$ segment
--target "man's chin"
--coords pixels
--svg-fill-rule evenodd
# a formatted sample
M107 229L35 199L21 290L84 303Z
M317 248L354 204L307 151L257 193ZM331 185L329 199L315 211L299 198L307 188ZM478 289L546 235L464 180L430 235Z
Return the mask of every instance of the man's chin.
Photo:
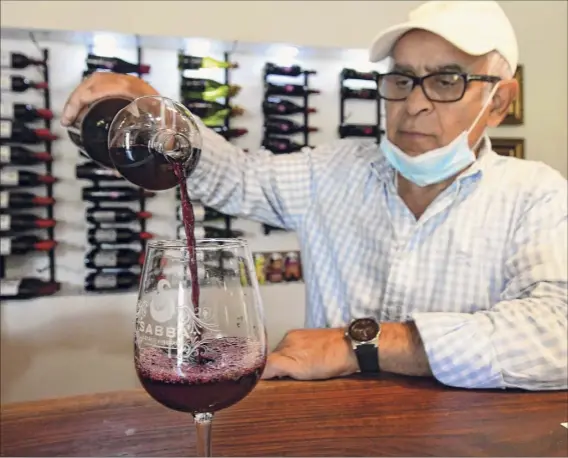
M426 153L432 150L438 148L434 145L430 146L418 145L412 144L402 143L397 145L401 150L409 156L416 157Z

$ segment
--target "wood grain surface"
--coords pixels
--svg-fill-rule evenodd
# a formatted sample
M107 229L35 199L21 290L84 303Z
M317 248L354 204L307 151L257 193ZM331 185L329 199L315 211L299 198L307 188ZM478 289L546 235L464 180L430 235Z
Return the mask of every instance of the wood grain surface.
M568 431L559 424L568 420L568 392L534 393L515 391L470 391L447 388L427 379L382 377L378 379L349 378L318 382L303 382L284 380L261 382L250 396L235 406L216 415L213 428L213 456L568 456ZM99 394L1 406L1 453L6 456L196 456L194 428L191 416L169 410L156 403L143 390Z

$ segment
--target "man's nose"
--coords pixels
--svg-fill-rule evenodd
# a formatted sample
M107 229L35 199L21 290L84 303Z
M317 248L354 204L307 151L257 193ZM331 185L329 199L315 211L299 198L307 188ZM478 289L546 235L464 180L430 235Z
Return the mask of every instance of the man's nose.
M422 112L430 112L433 108L433 104L425 95L423 89L420 85L416 85L411 92L407 98L405 102L406 110L409 115L414 116L418 115Z

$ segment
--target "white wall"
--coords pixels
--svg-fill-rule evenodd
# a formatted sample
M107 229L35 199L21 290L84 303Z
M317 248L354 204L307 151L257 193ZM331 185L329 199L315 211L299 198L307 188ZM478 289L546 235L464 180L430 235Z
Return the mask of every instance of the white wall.
M79 184L74 177L74 166L79 157L56 122L54 127L64 138L55 144L55 173L62 179L55 189L59 202L56 209L58 239L65 242L57 251L60 279L66 283L64 296L19 303L3 303L1 310L1 402L132 387L136 384L131 365L131 339L135 294L91 296L80 293L83 275L77 266L82 266L85 247L84 205L79 199ZM348 48L363 48L380 27L403 16L413 2L163 2L144 2L144 7L136 10L136 20L123 20L132 17L132 2L113 2L113 15L98 2L80 1L25 2L2 0L1 27L80 30L118 30L180 36L210 36L223 40L236 39L261 42L285 42L311 46L327 45ZM524 2L502 2L517 30L525 72L525 122L523 126L497 128L492 136L525 138L528 159L543 160L567 175L567 59L566 2ZM312 122L322 130L313 137L316 144L335 138L338 121L338 72L343 67L369 68L363 62L364 50L339 51L305 47L300 49L299 63L318 70L313 84L324 92L313 99L319 111ZM274 57L272 47L260 46L253 53L243 51L234 55L242 67L234 73L234 82L245 88L235 101L247 109L247 115L236 123L251 132L236 143L252 150L260 144L261 66ZM302 326L304 310L303 285L272 285L263 288L270 344L274 345L287 329ZM68 94L80 80L86 49L83 45L50 41L49 34L38 34L51 52L52 96L55 111L60 110ZM174 46L170 50L144 47L144 60L154 69L148 79L165 95L177 98L178 84ZM236 226L246 230L253 251L297 249L297 242L292 234L263 236L257 223L239 221ZM161 237L173 237L174 195L166 192L149 203L149 210L156 213L148 229ZM372 109L364 104L350 105L351 122L373 121ZM15 49L32 54L36 49L28 42L2 39L2 50ZM135 51L131 48L116 51L122 58L133 59ZM39 262L20 264L21 271L43 267ZM37 103L33 95L25 95L26 102ZM326 23L322 20L324 11L330 15ZM190 17L200 18L188 27ZM139 30L124 30L134 26Z

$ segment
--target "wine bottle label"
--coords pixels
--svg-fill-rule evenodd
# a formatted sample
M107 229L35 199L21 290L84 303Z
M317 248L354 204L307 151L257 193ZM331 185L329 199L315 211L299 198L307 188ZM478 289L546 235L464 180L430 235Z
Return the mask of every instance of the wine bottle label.
M11 147L9 146L4 145L0 146L0 163L5 164L9 164L11 161Z
M108 251L110 252L100 252L95 255L93 261L94 265L98 267L113 267L117 266L117 256L116 252Z
M14 170L2 170L0 173L0 183L4 186L17 186L19 182L19 175L18 171Z
M17 296L19 291L20 283L21 285L21 280L6 280L2 279L4 280L0 280L0 290L2 295L5 296Z
M3 209L8 207L9 201L9 194L7 191L3 191L1 192L0 193L0 208L2 208Z
M117 285L117 277L113 275L97 275L94 279L94 288L97 289L115 288Z
M1 122L0 120L0 137L3 138L7 139L11 138L12 134L12 123L9 121L2 120Z
M12 89L12 84L11 77L8 75L1 75L0 78L0 88L3 90L7 91L11 91Z
M205 228L201 227L195 227L194 231L194 235L195 239L202 239L206 237L206 233Z
M11 53L9 52L3 51L1 52L0 53L0 66L4 68L8 68L12 66L11 57Z
M11 119L14 117L14 107L12 103L8 103L2 102L0 104L0 113L2 118L6 118Z
M11 254L11 239L7 238L1 238L0 241L0 255L7 255Z
M11 217L10 215L6 215L2 214L4 215L0 215L0 230L5 231L9 231L11 226Z
M110 230L100 230L96 231L95 236L95 240L98 242L115 242L117 238L117 232L116 230L112 230L108 229Z
M116 213L112 211L100 211L98 212L97 212L92 215L93 219L94 220L98 222L104 222L115 221L116 217Z

